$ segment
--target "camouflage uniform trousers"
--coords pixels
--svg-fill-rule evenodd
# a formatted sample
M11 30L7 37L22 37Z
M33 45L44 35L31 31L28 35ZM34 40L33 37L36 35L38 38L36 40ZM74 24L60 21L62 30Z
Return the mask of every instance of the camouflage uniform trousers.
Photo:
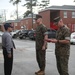
M60 75L69 75L68 70L68 65L69 55L63 56L56 55L57 68Z
M46 50L36 50L36 58L38 65L40 69L40 70L44 71L45 69L45 61L46 63L45 58L46 54Z

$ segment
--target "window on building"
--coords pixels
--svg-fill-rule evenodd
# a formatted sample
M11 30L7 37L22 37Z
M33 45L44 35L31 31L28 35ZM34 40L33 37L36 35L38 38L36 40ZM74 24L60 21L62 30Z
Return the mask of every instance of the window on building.
M67 11L64 11L64 18L67 18Z
M35 20L33 18L33 22L35 25Z
M23 24L23 22L21 20L20 26L24 25Z
M72 18L75 18L75 12L72 12Z
M26 24L28 24L28 20L26 20Z
M15 26L17 26L17 23L15 23Z

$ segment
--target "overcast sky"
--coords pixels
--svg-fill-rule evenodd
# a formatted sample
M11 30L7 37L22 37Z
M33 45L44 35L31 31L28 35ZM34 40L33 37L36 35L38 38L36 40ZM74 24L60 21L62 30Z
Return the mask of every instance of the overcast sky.
M6 14L7 17L5 18L10 19L10 15L13 15L16 9L16 6L13 6L13 4L8 2L11 0L0 0L0 13L2 13L5 9L6 11L7 16ZM74 0L50 0L50 6L55 5L75 5L75 4ZM25 11L26 11L25 7L21 6L24 4L25 0L21 0L23 1L19 4L19 12L21 16L24 12ZM40 1L42 0L38 0Z

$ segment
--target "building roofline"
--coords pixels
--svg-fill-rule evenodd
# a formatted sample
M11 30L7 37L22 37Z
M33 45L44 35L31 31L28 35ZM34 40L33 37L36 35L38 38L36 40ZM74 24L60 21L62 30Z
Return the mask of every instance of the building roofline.
M14 20L8 20L3 23L13 23L14 21L14 23L19 22L20 22L21 19L18 19Z
M27 17L20 20L22 20L31 18L30 19L33 17ZM35 18L34 16L33 18Z
M40 11L38 12L41 12L51 10L68 10L75 11L75 9L74 8L70 9L72 8L65 8L66 6L69 7L68 6L72 7L73 6L68 5L65 5L61 6L51 6L47 8ZM74 7L75 7L74 5L73 8Z

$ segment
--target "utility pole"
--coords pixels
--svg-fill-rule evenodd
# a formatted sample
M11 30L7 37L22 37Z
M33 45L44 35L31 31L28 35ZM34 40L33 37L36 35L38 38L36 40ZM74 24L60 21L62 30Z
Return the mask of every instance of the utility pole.
M35 3L32 2L36 1L35 2L38 0L25 0L30 2L30 6L32 7L29 7L30 11L31 11L32 19L32 30L33 28L33 6L35 6Z
M16 4L16 9L17 7L16 12L17 18L18 20L18 4Z
M6 21L6 10L4 8L3 11L4 21Z
M31 5L31 9L32 21L32 30L33 28L33 11L32 4L32 0L30 0Z

